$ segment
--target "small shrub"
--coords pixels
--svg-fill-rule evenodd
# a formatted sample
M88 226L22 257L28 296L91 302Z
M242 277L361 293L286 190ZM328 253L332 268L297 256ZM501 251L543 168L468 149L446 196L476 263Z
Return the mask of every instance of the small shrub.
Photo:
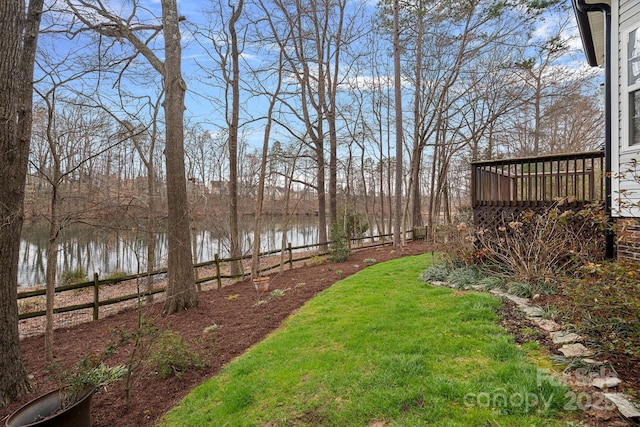
M468 266L458 268L451 271L446 280L454 287L461 289L465 288L472 285L478 284L479 280L483 277L483 275L480 270L474 267Z
M325 262L324 258L320 257L322 256L315 255L311 257L309 263L312 266L318 266L324 264Z
M195 351L182 337L170 331L165 331L159 337L156 342L152 345L149 357L145 363L160 375L164 380L173 374L180 378L183 372L191 368L201 369L208 365L205 355L200 352Z
M331 242L329 246L329 252L331 261L335 263L346 261L350 257L351 253L350 240L348 235L341 224L337 223L331 227L330 234L330 238Z
M69 369L62 370L59 362L48 365L45 371L49 374L49 378L55 380L58 384L61 390L61 408L66 408L71 406L83 398L86 394L87 389L98 389L106 386L123 378L127 374L128 368L122 365L110 366L105 365L102 360L102 356L97 354L83 355L78 362Z
M63 284L70 284L83 282L88 280L86 271L80 267L73 270L67 270L63 272L62 279Z
M505 284L504 279L494 276L487 276L482 278L478 281L478 285L482 287L484 290L489 291L493 289L500 289L505 290Z
M420 276L420 280L424 282L443 282L447 280L447 278L451 272L451 265L447 263L438 263L428 268L422 272Z
M281 289L276 289L271 292L270 297L276 299L274 298L279 298L285 295L285 291Z
M559 200L554 206L541 213L528 211L515 218L502 218L496 229L478 230L475 235L478 256L477 260L483 267L503 276L519 282L525 282L534 286L533 293L548 293L544 289L558 273L572 273L589 261L602 257L603 232L608 225L608 219L600 205L589 205L577 213L565 208L566 200Z
M506 285L508 293L515 296L523 298L532 298L533 294L531 285L528 283L513 281L515 282L510 282Z
M217 332L219 328L219 325L215 323L212 323L214 324L208 326L203 330L204 334L213 334Z

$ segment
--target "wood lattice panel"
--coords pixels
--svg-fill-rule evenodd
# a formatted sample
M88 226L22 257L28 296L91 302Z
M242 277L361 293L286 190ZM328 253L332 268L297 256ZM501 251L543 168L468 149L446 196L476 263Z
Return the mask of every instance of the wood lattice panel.
M522 215L526 212L533 211L539 214L543 214L553 207L557 207L560 212L571 210L576 213L585 207L586 203L573 203L562 206L556 206L552 204L548 206L476 206L474 209L474 226L477 231L482 231L485 237L484 241L491 240L490 235L497 236L501 233L499 230L503 226L506 230L510 230L509 223L513 221L522 221ZM593 242L596 247L602 248L602 259L605 255L606 241L605 232L596 224L592 221L590 217L583 218L579 216L571 216L568 226L572 227L576 230L580 230L581 235L587 240ZM584 221L589 221L586 225Z

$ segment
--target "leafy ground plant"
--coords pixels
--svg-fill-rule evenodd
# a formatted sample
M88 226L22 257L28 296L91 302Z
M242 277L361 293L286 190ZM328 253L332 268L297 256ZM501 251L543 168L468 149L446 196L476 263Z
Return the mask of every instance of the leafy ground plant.
M65 370L61 369L59 364L53 364L47 367L49 374L58 382L62 396L60 409L64 409L71 406L85 397L88 393L95 391L123 378L127 372L127 368L121 365L111 366L107 366L99 355L85 355L75 366Z
M206 355L195 352L183 338L176 334L170 331L164 331L153 344L146 362L157 374L164 378L175 375L179 378L185 370L194 368L196 369L205 367L208 363Z
M418 277L427 264L429 256L419 256L374 265L337 283L302 308L276 332L229 365L218 375L195 389L160 422L164 426L230 425L331 425L335 426L400 425L449 425L453 426L494 425L560 426L568 389L543 375L528 360L527 356L496 323L499 300L488 295L471 292L461 293L450 289L424 286Z
M581 334L585 335L605 352L622 354L633 356L640 353L640 274L636 264L621 262L590 263L581 268L577 277L565 279L562 286L563 298L558 301L564 306L558 308L563 320L574 324ZM565 304L565 299L571 303Z

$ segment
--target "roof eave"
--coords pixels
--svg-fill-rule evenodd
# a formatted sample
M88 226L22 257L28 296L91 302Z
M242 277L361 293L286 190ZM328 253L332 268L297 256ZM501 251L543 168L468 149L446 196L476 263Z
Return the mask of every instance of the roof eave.
M589 65L594 66L602 66L604 63L604 55L605 35L604 20L601 12L584 12L579 9L577 3L581 0L573 0L572 3L586 58ZM587 4L602 4L611 5L611 0L583 0Z

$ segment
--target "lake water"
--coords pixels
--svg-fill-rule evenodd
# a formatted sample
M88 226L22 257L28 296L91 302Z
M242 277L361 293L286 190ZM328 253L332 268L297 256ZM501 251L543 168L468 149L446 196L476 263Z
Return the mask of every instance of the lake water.
M64 229L59 238L58 272L60 278L65 271L73 271L80 268L91 278L96 271L103 278L116 271L132 274L146 269L146 234L132 227L125 230L116 230L77 224ZM46 248L48 236L47 224L24 224L21 240L18 284L22 287L45 284ZM261 252L280 249L282 236L286 232L286 240L294 246L312 245L318 242L317 217L295 217L290 219L285 232L283 217L268 217L263 220L263 230L261 234ZM229 251L228 225L209 221L195 224L192 234L195 244L195 261L199 262L213 260L216 254L221 258L228 257ZM253 238L253 218L248 218L241 222L241 238L243 254L251 254ZM156 235L156 267L166 266L167 245L168 241L166 231Z

